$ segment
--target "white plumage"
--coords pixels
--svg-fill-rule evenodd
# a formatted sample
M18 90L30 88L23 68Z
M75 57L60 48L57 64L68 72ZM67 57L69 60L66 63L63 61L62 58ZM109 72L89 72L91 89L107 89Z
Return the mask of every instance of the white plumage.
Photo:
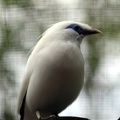
M23 81L18 101L18 112L23 118L24 116L24 120L35 120L36 118L36 112L39 111L41 117L48 117L53 114L58 114L74 101L77 97L82 88L84 81L84 62L80 47L81 42L84 36L91 34L101 33L100 32L100 31L89 26L85 24L80 23L71 21L63 21L65 22L61 22L57 23L48 29L42 36L33 50L29 58L27 63ZM21 120L23 119L22 117Z

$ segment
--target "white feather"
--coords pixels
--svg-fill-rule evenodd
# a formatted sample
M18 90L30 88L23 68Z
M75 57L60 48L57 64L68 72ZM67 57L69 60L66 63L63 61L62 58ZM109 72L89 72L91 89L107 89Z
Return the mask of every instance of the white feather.
M71 24L75 23L80 25L83 29L88 29L86 30L92 29L91 27L85 24L80 23L71 21L63 21L65 22L56 23L45 32L34 48L29 58L27 63L24 77L23 82L18 100L18 112L19 114L20 110L25 94L26 94L25 110L25 120L29 119L30 120L34 120L35 118L35 111L39 111L42 117L47 117L52 114L57 114L63 110L75 100L79 93L83 85L84 77L84 62L82 54L80 49L80 45L83 37L73 30L71 29L64 29Z

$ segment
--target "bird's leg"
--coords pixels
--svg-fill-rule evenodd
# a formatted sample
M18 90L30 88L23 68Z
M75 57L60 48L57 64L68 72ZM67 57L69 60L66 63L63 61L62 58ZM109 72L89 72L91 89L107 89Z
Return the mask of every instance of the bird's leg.
M52 114L48 117L58 117L58 115L56 114Z
M40 113L39 111L36 111L36 115L38 120L41 118Z
M43 117L43 119L54 118L54 117L58 117L58 115L56 114L50 114L49 116L45 117Z

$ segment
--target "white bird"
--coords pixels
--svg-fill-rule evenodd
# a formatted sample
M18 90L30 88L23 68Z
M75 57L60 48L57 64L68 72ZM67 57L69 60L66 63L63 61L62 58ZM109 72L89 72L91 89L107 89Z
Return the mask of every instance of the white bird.
M21 89L18 100L18 112L21 116L21 120L35 120L35 119L40 117L45 118L43 117L48 117L51 115L56 115L62 111L68 106L76 99L82 88L84 81L84 62L82 54L80 48L81 43L84 36L94 34L100 33L102 32L98 30L93 28L88 25L81 23L70 21L64 21L55 24L46 31L36 45L33 50L28 60L25 71L23 82L21 88Z

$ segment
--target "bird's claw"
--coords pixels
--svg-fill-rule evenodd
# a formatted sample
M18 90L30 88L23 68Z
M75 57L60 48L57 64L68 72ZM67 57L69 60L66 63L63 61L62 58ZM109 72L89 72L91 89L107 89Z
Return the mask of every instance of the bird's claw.
M39 111L36 111L36 115L38 120L41 118L40 113Z

